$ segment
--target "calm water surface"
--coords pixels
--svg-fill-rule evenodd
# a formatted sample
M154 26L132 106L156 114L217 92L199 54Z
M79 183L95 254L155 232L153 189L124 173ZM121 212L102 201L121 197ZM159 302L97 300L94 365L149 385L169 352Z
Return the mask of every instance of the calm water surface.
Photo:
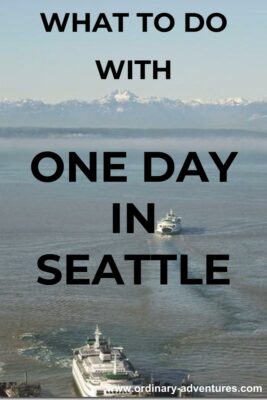
M191 141L188 137L159 140L123 138L122 134L115 139L82 137L66 138L0 140L0 208L1 212L0 239L0 305L0 380L22 380L27 370L30 380L40 381L46 395L61 396L76 396L71 374L72 348L82 344L98 323L102 331L116 344L122 345L136 368L145 374L175 382L189 372L196 384L249 385L262 385L266 384L267 346L266 296L267 217L267 140L261 137L253 148L249 139L241 141L233 136ZM46 149L56 151L65 157L68 151L77 151L84 159L89 151L128 150L126 167L128 182L124 184L109 184L101 182L101 163L99 163L99 183L90 183L80 175L77 183L68 184L67 175L54 184L42 184L34 180L29 166L34 155ZM159 269L157 263L143 263L143 285L133 286L133 263L123 261L124 254L188 254L191 277L205 277L205 254L216 253L230 254L229 273L231 286L181 286L179 282L180 262L171 262L169 268L169 283L166 287L159 284ZM145 212L147 202L155 202L157 218L161 217L172 206L183 219L183 234L170 238L147 234L139 225L134 235L112 235L112 202L133 202ZM82 276L92 278L103 254L113 254L125 282L125 286L117 286L113 281L105 280L98 286L67 286L65 282L65 254L90 254L88 273ZM177 162L176 176L164 183L143 184L143 150L167 151ZM38 277L37 259L46 252L61 255L62 282L54 286L42 286L36 282ZM199 151L211 182L204 184L197 178L190 178L183 184L174 182L188 150ZM218 184L218 172L206 156L207 151L216 151L223 155L236 150L241 153L230 170L228 184ZM44 164L43 168L50 170L54 165Z

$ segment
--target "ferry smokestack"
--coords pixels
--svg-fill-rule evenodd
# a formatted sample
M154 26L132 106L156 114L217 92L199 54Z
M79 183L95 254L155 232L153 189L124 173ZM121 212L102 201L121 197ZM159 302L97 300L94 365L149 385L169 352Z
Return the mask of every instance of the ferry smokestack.
M94 343L95 348L99 348L100 346L100 340L99 340L101 335L102 335L101 331L99 329L98 325L96 325L95 336L95 345Z

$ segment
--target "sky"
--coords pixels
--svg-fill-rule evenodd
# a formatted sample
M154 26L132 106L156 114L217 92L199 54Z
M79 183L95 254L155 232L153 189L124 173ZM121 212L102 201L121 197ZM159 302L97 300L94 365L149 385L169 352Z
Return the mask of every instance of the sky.
M29 98L52 102L71 99L90 100L104 96L115 90L129 90L143 97L158 96L185 100L196 99L211 100L232 97L240 97L252 100L267 98L267 0L134 0L0 0L0 98L14 99ZM93 24L100 12L106 12L114 29L116 25L111 16L114 12L130 12L130 17L126 22L124 33L100 31L93 33L78 32L74 33L69 29L64 33L45 33L40 16L41 11L50 16L54 11L62 15L76 12L81 16L90 11ZM101 80L97 71L95 63L96 58L105 62L109 59L118 60L150 59L164 62L169 58L172 62L172 79L168 81L164 79L128 80L124 77L118 81L113 79ZM228 25L225 31L220 33L211 33L207 29L197 33L184 33L184 14L190 12L195 12L207 17L210 13L219 12L227 17ZM175 29L168 33L157 32L152 25L148 33L141 33L140 22L136 17L136 12L151 12L155 14L167 12L173 15L176 21Z

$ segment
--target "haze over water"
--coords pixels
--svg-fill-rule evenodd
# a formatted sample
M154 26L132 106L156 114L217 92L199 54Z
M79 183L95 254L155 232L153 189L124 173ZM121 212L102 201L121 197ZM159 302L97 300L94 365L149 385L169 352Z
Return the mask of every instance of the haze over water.
M65 397L75 395L71 372L72 348L82 345L97 323L104 334L116 344L122 345L136 369L147 375L179 384L182 377L190 372L195 383L201 385L264 385L266 381L266 351L267 343L266 294L267 184L267 139L264 134L233 132L179 132L166 132L164 137L152 132L146 134L134 131L125 135L123 131L91 133L36 131L35 136L24 130L24 135L13 137L1 131L0 146L0 208L1 212L0 245L1 256L0 267L0 380L22 380L26 370L30 381L40 381L45 395ZM188 254L191 277L205 277L205 254L229 254L230 286L180 286L180 261L169 263L169 285L160 286L158 263L144 262L142 286L133 286L133 264L123 260L125 254L161 254ZM146 233L142 227L137 225L135 235L112 234L112 204L116 202L134 202L144 213L148 202L155 202L157 218L163 217L171 206L183 219L183 233L175 237L162 237ZM31 161L36 154L46 150L54 151L65 157L69 151L76 151L86 161L90 150L99 153L99 182L91 183L80 173L77 183L68 183L66 170L64 176L57 182L49 184L37 182L31 174ZM113 254L125 283L123 287L110 280L102 281L98 286L84 285L66 286L65 254L90 254L87 273L80 276L92 279L103 254ZM165 183L143 184L143 151L163 151L173 156L177 166L175 175ZM102 183L102 151L127 151L126 173L128 177L128 183ZM61 256L60 266L63 274L62 282L54 286L43 286L37 283L38 274L37 261L40 256L51 252ZM198 177L189 178L183 183L175 183L178 173L188 151L198 151L211 183L201 183ZM232 151L239 151L238 157L230 168L227 183L219 183L218 171L207 156L208 151L217 151L223 159ZM45 163L42 167L50 171L54 164ZM161 171L162 165L157 164L156 169Z

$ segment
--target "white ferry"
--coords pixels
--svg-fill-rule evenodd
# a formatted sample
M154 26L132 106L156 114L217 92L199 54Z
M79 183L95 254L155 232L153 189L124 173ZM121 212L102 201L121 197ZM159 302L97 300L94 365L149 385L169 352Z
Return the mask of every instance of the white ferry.
M173 210L171 208L170 210L166 216L159 221L158 220L156 231L158 233L166 235L174 235L180 233L180 232L182 228L181 221L182 221L181 217L177 217Z
M139 391L134 389L143 385L143 380L126 357L122 347L117 347L111 346L110 342L100 337L102 334L97 326L95 332L95 337L87 339L87 344L74 350L73 366L72 371L75 382L82 397L126 397L137 396Z

